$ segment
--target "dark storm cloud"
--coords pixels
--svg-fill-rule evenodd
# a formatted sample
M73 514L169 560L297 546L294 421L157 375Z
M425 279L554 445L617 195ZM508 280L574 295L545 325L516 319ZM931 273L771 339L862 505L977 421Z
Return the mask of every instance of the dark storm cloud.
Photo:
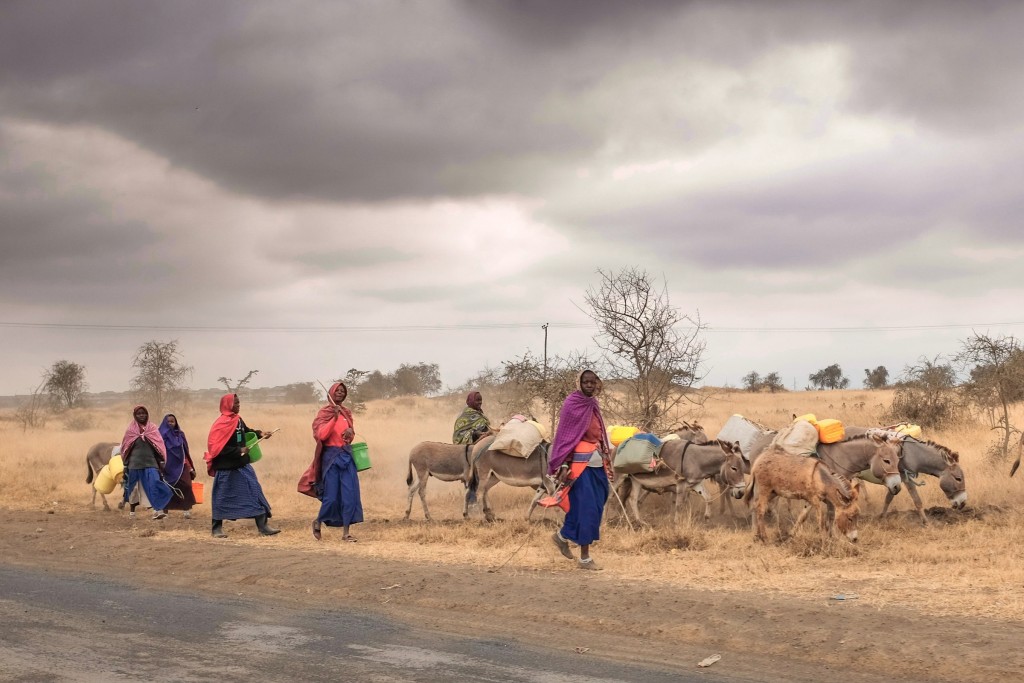
M0 9L0 93L6 114L58 122L98 124L226 186L263 197L307 196L332 200L367 200L508 193L541 194L603 149L620 112L597 109L579 98L627 63L657 76L667 62L684 58L739 68L778 45L832 42L850 47L855 105L867 111L886 111L961 130L1016 121L1024 111L1020 45L1013 28L1022 24L1020 3L850 3L831 5L796 2L588 2L330 3L180 2L151 5L113 2L7 2ZM703 148L731 135L727 129L694 129L668 109L661 124L626 132L625 158L639 150ZM672 74L664 71L666 92L674 87ZM621 101L625 113L639 103Z

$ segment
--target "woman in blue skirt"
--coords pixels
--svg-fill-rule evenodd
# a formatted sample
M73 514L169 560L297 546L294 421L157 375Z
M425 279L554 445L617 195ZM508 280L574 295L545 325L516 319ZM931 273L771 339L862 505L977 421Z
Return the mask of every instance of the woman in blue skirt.
M350 525L364 521L357 468L352 456L351 446L354 435L354 423L351 411L342 405L347 396L347 388L342 382L335 382L328 391L329 405L322 407L312 423L313 436L317 443L312 465L303 480L313 484L313 491L321 501L320 511L312 523L312 534L317 540L321 540L321 525L342 527L342 541L355 542L356 538L350 534ZM306 493L300 481L300 491Z

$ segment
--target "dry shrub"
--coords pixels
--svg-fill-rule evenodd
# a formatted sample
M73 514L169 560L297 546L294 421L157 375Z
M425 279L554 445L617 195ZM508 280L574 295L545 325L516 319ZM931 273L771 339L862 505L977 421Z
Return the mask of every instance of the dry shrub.
M65 417L64 424L65 430L75 432L81 432L93 429L96 425L96 418L89 413L83 412L78 412L74 413L70 413Z
M782 547L792 555L802 558L825 558L842 559L860 556L860 547L843 538L828 536L801 534L781 543Z

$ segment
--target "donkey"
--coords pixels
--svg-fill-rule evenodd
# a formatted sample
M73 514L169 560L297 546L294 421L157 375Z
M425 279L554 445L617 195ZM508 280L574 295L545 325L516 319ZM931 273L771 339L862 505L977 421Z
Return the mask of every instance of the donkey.
M468 495L475 498L477 490L481 488L480 494L483 512L487 521L491 522L495 520L495 516L489 504L487 496L490 489L500 482L519 487L531 487L537 490L525 518L529 520L535 507L544 495L554 493L555 488L553 480L547 475L548 461L548 447L542 441L526 459L496 451L487 450L496 437L489 437L474 446L473 462Z
M673 525L677 524L679 511L683 495L691 489L700 494L705 502L704 520L710 520L711 498L703 484L704 479L721 476L736 498L742 497L745 484L742 459L737 445L715 440L704 444L681 440L665 441L659 454L660 466L654 472L625 475L619 487L637 522L642 523L638 507L640 488L655 490L673 488L675 492L673 511Z
M87 470L86 484L92 484L96 475L103 467L109 463L114 449L120 446L120 442L101 442L93 445L88 451L86 456ZM111 511L104 494L99 494L105 511ZM92 507L95 507L95 500L98 493L95 487L91 487L93 492L91 503ZM119 508L123 508L123 503L120 503Z
M954 509L963 509L967 500L967 495L964 475L959 463L959 454L946 447L932 441L922 441L909 436L901 436L901 453L899 469L923 525L928 525L922 502L916 488L924 484L915 481L918 474L927 474L938 478L940 488ZM880 517L885 516L895 495L890 491L887 495ZM883 483L864 471L857 476L862 480L877 484ZM857 434L877 431L865 428L851 427L846 432Z
M900 457L900 439L881 433L873 432L854 436L832 444L819 443L817 447L817 457L832 471L847 479L852 479L866 471L885 485L891 495L896 495L901 490Z
M428 478L432 476L446 482L460 481L468 488L472 470L472 445L458 445L436 442L425 441L414 446L409 455L408 475L406 481L408 492L408 505L404 519L410 519L414 496L418 492L426 519L431 520L425 494ZM468 492L464 504L463 516L468 518L468 510L471 500ZM413 474L414 468L416 473L415 484Z
M835 527L854 543L857 539L857 521L859 514L856 490L851 488L843 478L834 474L819 460L786 452L781 447L773 446L763 452L752 468L751 479L743 498L748 504L753 500L756 513L755 522L755 540L767 541L765 521L769 505L775 497L806 500L808 504L794 523L791 534L801 525L812 508L817 510L820 530L824 534L829 532L828 517L828 506L835 509Z
M750 474L752 466L761 453L765 451L771 444L778 432L773 430L767 430L751 442L747 452L742 453L743 474ZM729 485L722 477L717 476L713 479L719 488L719 513L724 515L727 507L730 515L735 516L732 497L725 495Z

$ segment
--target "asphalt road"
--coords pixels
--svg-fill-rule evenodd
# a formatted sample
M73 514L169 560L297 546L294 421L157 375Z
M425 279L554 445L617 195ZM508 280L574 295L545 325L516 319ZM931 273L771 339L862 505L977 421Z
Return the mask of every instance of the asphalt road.
M0 681L248 681L370 681L384 683L403 681L489 681L543 683L595 683L613 681L689 682L726 681L710 670L673 671L622 664L569 650L544 650L486 638L470 639L418 629L379 616L335 606L322 610L301 610L249 599L227 600L153 590L73 575L58 575L0 566Z

